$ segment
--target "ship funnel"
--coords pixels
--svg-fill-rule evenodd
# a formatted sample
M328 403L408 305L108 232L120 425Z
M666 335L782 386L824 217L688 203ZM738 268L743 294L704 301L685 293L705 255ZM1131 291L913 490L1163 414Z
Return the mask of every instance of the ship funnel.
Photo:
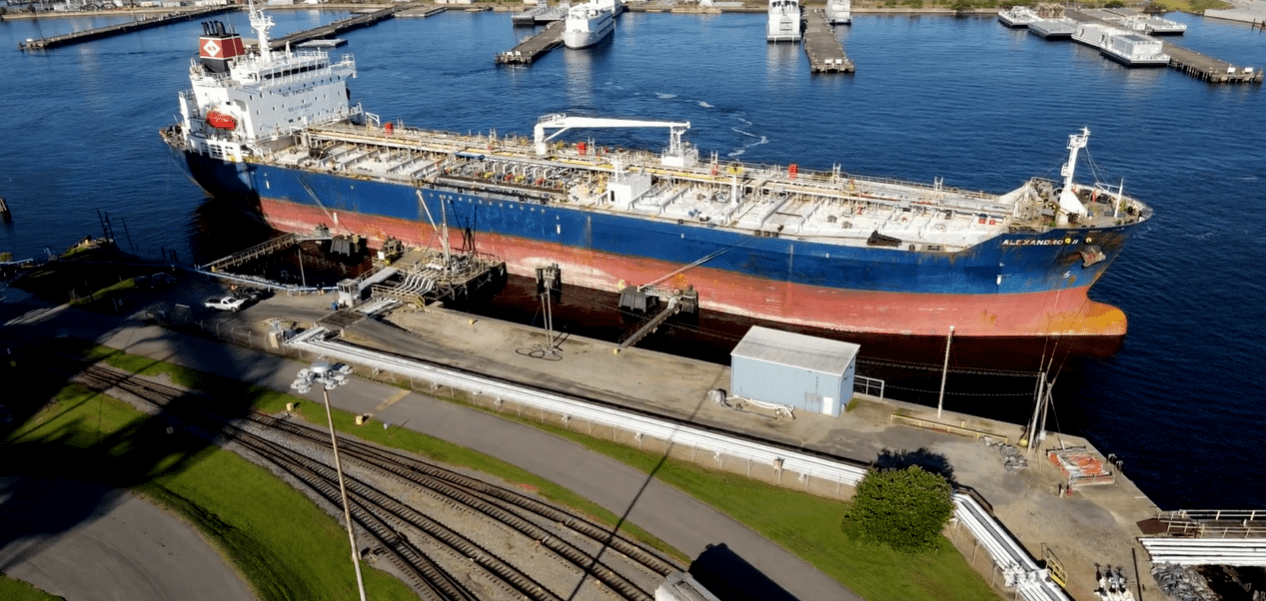
M245 48L240 36L221 21L202 22L204 33L199 40L199 53L201 63L209 70L216 73L224 73L228 71L228 63L232 59L245 54Z

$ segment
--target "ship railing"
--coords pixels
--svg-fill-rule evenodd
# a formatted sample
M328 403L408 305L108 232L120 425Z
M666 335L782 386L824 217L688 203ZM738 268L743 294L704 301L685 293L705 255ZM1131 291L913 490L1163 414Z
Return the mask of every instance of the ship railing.
M1257 538L1266 537L1266 510L1178 510L1157 512L1156 520L1166 527L1166 533L1172 536L1225 538Z

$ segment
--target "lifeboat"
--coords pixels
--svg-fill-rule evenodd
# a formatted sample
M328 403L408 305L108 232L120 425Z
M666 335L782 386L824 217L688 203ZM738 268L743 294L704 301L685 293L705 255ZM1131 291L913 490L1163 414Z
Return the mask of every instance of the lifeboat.
M206 121L210 126L220 129L231 130L235 129L237 125L236 119L232 116L227 114L215 111L208 111Z

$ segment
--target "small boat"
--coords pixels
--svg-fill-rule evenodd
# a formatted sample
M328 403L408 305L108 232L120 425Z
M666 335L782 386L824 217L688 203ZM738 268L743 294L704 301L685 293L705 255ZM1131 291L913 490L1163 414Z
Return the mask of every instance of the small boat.
M1032 22L1041 19L1037 13L1027 6L1019 5L999 11L997 17L999 21L1006 26L1012 28L1017 28L1026 27Z
M770 0L768 12L767 41L772 42L798 42L801 38L801 12L798 0Z
M833 25L847 25L851 24L851 0L828 0L825 10L825 14L828 24Z

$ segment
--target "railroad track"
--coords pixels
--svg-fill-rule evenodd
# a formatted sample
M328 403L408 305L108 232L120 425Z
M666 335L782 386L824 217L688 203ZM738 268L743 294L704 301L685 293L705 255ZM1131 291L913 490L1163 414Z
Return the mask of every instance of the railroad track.
M597 582L586 590L600 598L652 601L656 585L668 574L682 569L673 560L586 517L519 492L437 466L407 454L339 436L352 519L373 543L373 550L384 555L425 598L457 601L488 598L490 593L502 598L553 601L576 597L582 583ZM229 420L206 407L190 408L170 404L175 399L202 396L98 365L78 366L72 371L75 380L103 393L112 389L125 392L189 430L217 440L286 477L337 510L341 505L327 431L291 420L249 412ZM477 518L501 531L531 540L533 548L540 547L566 575L547 581L534 573L554 573L558 568L540 569L536 553L496 553L487 544L446 525L448 518L430 515L382 489L405 490L430 498L430 505ZM447 558L429 557L419 546L437 549ZM410 535L423 542L415 545Z

